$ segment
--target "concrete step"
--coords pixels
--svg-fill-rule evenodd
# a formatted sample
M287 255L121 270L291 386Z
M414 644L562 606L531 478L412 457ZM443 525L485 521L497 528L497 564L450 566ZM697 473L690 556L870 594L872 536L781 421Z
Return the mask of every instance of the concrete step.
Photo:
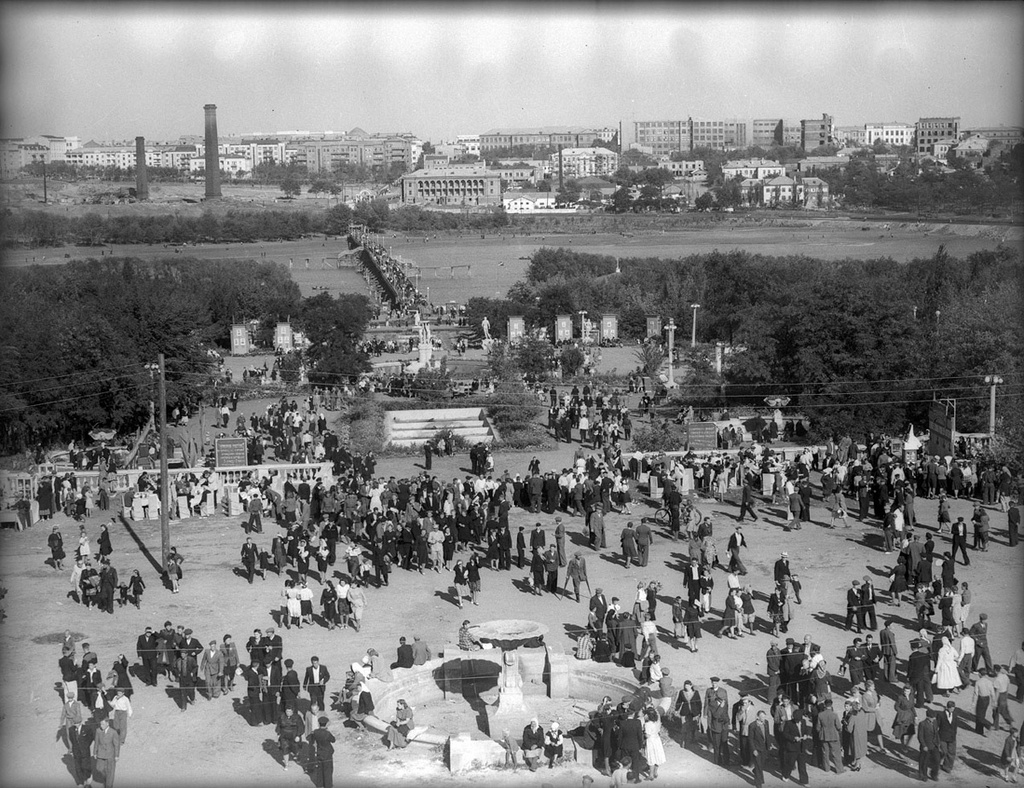
M401 411L391 411L386 414L385 427L388 443L405 446L420 444L431 439L440 431L448 430L467 441L478 442L491 442L494 438L494 433L483 410L479 408L438 408Z

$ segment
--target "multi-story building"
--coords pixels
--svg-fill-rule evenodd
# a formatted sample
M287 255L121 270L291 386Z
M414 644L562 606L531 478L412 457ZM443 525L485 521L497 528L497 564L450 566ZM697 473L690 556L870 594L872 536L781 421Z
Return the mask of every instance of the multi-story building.
M718 120L696 119L689 119L691 132L690 149L705 148L724 150L748 147L746 122L734 120Z
M520 214L553 209L557 207L557 197L553 193L533 192L506 193L503 203L506 212Z
M799 160L796 164L795 171L802 175L811 173L822 170L831 169L845 170L849 163L849 158L844 156L814 156Z
M565 148L560 153L551 154L550 159L553 174L558 173L559 164L561 160L561 174L563 178L578 178L609 175L615 172L619 165L619 157L617 153L604 148L586 147L582 148Z
M219 164L221 172L236 177L249 175L252 171L252 163L248 156L235 154L219 154ZM188 168L190 173L205 173L206 166L205 156L188 159Z
M481 135L477 134L456 135L456 143L462 146L465 154L481 156Z
M840 145L857 147L864 144L866 139L864 126L835 126L835 135L836 143Z
M832 116L824 113L820 119L804 119L800 121L800 147L807 151L812 150L820 146L833 144L835 138L835 130Z
M938 155L934 149L935 143L944 140L952 139L954 143L960 139L960 117L922 117L915 125L915 134L917 154L922 155L929 154Z
M567 147L581 147L589 145L596 139L602 139L607 135L609 140L615 135L614 130L589 128L580 126L550 126L527 128L497 128L489 130L480 135L481 155L494 151L524 146L557 148L560 144Z
M765 147L776 145L796 147L800 145L801 133L801 121L797 120L769 118L771 119L754 119L753 124L753 132L751 144L756 146Z
M1000 143L1010 148L1018 144L1024 143L1024 127L1016 126L996 126L994 127L975 127L964 132L967 135L976 135L982 137L993 143Z
M502 167L518 167L525 165L533 169L537 178L542 178L552 174L553 171L550 159L514 158L502 158L497 160L497 164Z
M783 121L780 119L754 119L752 122L751 144L754 146L765 147L781 144L782 138L782 127Z
M658 156L667 156L674 152L690 151L691 147L691 129L689 120L657 120L655 121L639 121L634 123L634 141L638 147L651 155Z
M297 161L305 166L309 172L332 172L347 164L374 167L389 167L394 164L403 164L408 170L419 158L413 159L412 139L404 136L347 137L339 139L303 140L297 143L298 150Z
M880 140L884 144L892 146L910 146L914 145L915 126L911 124L893 122L889 123L865 123L863 144L871 145Z
M722 175L725 180L730 180L738 176L745 179L762 180L784 175L785 171L784 165L774 161L759 159L728 161L722 165Z
M677 177L684 176L689 176L700 173L704 173L705 169L705 163L703 159L678 161L673 161L670 157L664 156L658 161L658 167L667 170Z
M816 177L806 177L799 180L803 188L803 207L813 209L827 209L829 206L829 186L827 182Z
M401 177L401 201L406 204L453 206L477 206L500 205L502 200L501 185L501 175L481 165L451 165L442 168L422 169Z
M498 172L502 179L511 183L519 184L526 183L537 183L544 179L544 169L528 163L515 163L511 162L507 163L502 162L498 166L489 168L489 171Z
M798 204L802 204L804 200L804 189L802 183L787 176L779 176L762 182L761 203L767 206L782 206Z

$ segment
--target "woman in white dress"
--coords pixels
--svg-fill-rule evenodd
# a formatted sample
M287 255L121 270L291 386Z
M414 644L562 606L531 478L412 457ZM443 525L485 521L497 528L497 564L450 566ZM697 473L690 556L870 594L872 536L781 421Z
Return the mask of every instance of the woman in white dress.
M644 724L645 741L645 755L650 771L650 779L656 779L658 774L658 766L665 762L666 757L660 734L662 725L655 709L649 709Z
M937 656L935 672L935 682L938 690L948 697L949 689L959 689L961 681L957 666L959 655L951 643L948 637L942 637L942 645Z
M286 629L289 629L293 623L299 628L301 628L301 602L298 590L292 581L286 581L284 593L286 613L285 622Z

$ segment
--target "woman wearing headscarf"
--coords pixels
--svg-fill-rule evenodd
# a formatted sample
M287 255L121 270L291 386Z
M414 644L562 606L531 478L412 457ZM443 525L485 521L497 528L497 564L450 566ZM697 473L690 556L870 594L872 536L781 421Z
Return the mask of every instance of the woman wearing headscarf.
M950 689L959 691L961 683L960 675L957 669L957 664L959 660L959 655L947 636L943 636L942 643L937 656L935 671L933 679L938 690L948 697Z

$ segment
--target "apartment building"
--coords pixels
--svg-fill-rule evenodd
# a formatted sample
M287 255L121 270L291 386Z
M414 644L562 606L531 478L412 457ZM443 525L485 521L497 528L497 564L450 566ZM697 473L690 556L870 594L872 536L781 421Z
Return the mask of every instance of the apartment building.
M724 150L748 147L747 122L735 120L719 120L697 119L689 119L691 130L691 141L690 150L701 148L709 148L719 150Z
M935 144L940 141L953 140L953 144L960 139L960 117L922 117L915 125L915 134L917 154L922 155L930 154L939 156L935 149Z
M982 137L991 142L997 142L1011 148L1018 144L1024 143L1024 127L1016 126L995 126L993 127L974 127L964 132L967 135L974 135Z
M753 159L749 160L742 160L728 161L722 165L722 175L725 180L730 180L736 177L760 181L780 176L785 175L785 166L775 161L760 159Z
M548 146L556 148L560 145L578 148L588 146L598 139L610 141L614 137L615 129L605 128L598 129L579 126L550 126L527 128L493 128L480 135L480 143L481 155L499 150L523 146L543 147Z
M658 157L667 156L674 152L690 151L691 147L691 135L690 120L663 120L639 121L634 123L634 141L638 147L651 155Z
M820 146L833 144L835 140L835 130L833 118L828 114L823 114L820 119L801 119L800 124L800 147L806 151L815 149Z
M913 146L916 130L914 124L892 122L890 123L865 123L864 128L864 144L871 146L880 140L884 144L892 146Z
M564 178L578 178L609 175L615 172L619 165L619 154L604 148L586 147L584 148L566 148L561 151L561 173ZM550 162L553 174L557 174L559 166L559 153L550 155Z

